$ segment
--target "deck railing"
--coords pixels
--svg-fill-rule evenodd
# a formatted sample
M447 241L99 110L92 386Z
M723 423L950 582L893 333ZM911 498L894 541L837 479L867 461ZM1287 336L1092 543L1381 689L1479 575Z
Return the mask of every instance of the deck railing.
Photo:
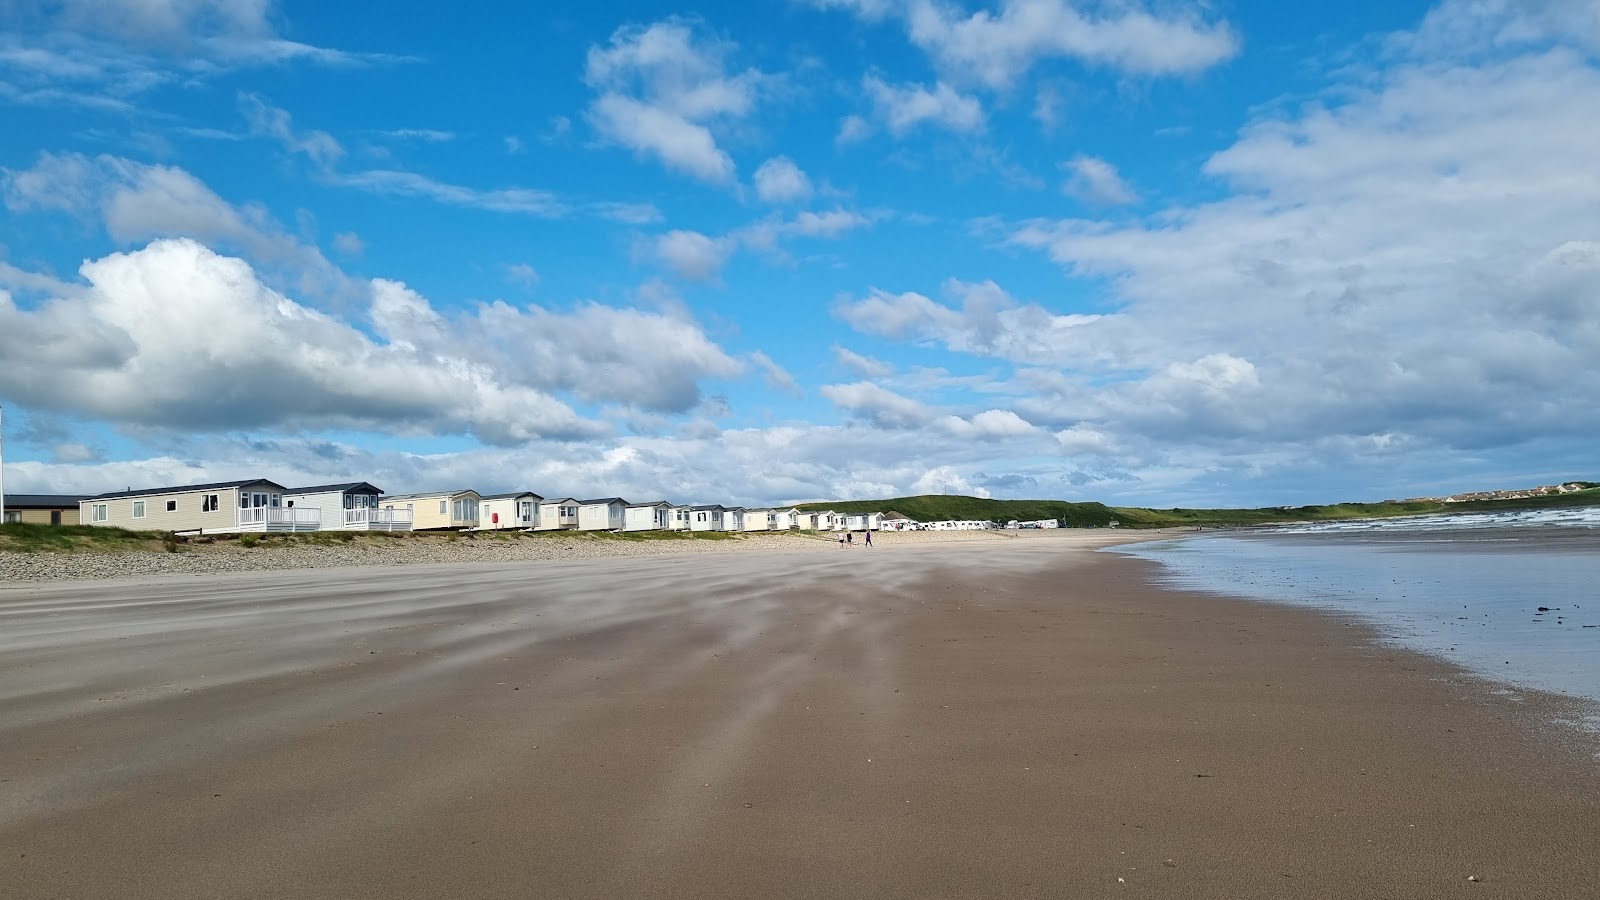
M258 507L239 510L238 520L239 526L260 525L320 525L320 511L315 509L301 509L289 507Z
M381 525L411 525L413 521L413 511L405 509L354 508L343 510L343 524L348 525L370 524Z

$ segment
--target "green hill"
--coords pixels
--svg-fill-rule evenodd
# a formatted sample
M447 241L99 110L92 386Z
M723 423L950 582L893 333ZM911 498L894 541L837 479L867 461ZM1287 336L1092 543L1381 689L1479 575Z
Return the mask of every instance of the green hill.
M846 513L897 512L917 521L956 520L1017 520L1058 519L1068 527L1104 527L1116 520L1122 527L1149 528L1204 525L1221 526L1251 526L1348 519L1390 517L1436 513L1501 512L1534 509L1600 506L1600 485L1590 484L1588 489L1571 493L1516 500L1490 500L1455 503L1352 503L1295 507L1274 507L1251 509L1155 509L1107 506L1101 503L1036 500L999 500L953 495L927 495L876 500L802 504L799 509L815 511L830 510Z

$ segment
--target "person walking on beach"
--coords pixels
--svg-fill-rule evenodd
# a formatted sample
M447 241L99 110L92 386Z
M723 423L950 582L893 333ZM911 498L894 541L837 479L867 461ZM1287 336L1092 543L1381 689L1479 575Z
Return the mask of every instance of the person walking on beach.
M872 532L869 528L865 533L864 542L865 540L865 546L870 548L872 545Z
M846 541L847 545L853 545L853 532L846 532Z
M846 538L842 534L838 540L841 549L845 549L846 543Z

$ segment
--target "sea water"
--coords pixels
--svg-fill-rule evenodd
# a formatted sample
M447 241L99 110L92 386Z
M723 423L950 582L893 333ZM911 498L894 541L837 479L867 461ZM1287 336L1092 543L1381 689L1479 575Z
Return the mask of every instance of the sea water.
M1119 547L1112 550L1161 563L1164 583L1190 590L1315 607L1352 615L1374 627L1385 642L1434 655L1501 683L1600 701L1600 507L1557 511L1448 515L1342 522L1235 532L1204 532L1193 537Z

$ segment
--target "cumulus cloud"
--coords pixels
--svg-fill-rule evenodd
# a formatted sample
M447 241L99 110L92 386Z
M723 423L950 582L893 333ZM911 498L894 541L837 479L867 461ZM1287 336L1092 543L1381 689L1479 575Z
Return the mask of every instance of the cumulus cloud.
M894 18L904 25L908 39L926 53L948 78L973 80L995 89L1009 88L1042 60L1068 58L1130 74L1151 76L1193 74L1225 61L1238 53L1241 41L1228 23L1209 19L1202 8L1166 4L1154 11L1144 2L1097 4L1091 11L1075 0L1002 0L998 4L984 3L969 13L970 5L942 0L810 0L815 7L846 9L871 22Z
M579 415L555 394L664 412L685 412L700 402L699 379L736 376L741 368L687 319L587 303L568 314L495 302L449 318L397 281L374 280L368 313L376 336L300 304L263 284L245 261L216 254L193 240L174 239L83 264L83 288L26 310L0 292L0 354L19 363L0 372L0 392L26 406L133 425L195 430L260 430L276 428L330 427L473 434L487 443L508 444L539 438L593 438L608 429ZM30 378L29 373L50 370L51 379Z
M1090 204L1108 206L1129 204L1138 201L1138 195L1123 179L1115 166L1105 160L1085 155L1080 155L1061 165L1069 174L1069 179L1063 186L1063 191L1069 195Z
M737 170L730 156L718 146L713 127L746 117L754 110L764 75L753 69L730 75L725 62L732 46L712 39L697 40L688 24L670 19L644 27L630 26L618 30L607 45L590 47L584 79L597 94L589 108L590 121L601 135L642 155L653 156L670 169L710 183L724 184L733 182Z
M871 382L825 385L820 388L820 393L837 407L858 419L879 427L894 429L909 429L926 425L935 418L936 412L917 400L896 393Z
M924 125L931 125L959 133L971 133L983 130L985 122L982 106L975 98L962 94L941 81L930 88L916 84L896 85L888 83L873 74L863 80L863 86L878 118L896 137L903 136Z
M315 247L291 235L260 206L237 207L227 202L189 172L177 167L143 164L119 157L42 153L32 168L0 171L6 207L14 212L46 211L63 213L103 225L112 240L127 247L161 237L186 236L244 253L276 270L299 291L318 297L350 297L362 290Z
M874 289L865 298L846 300L836 305L834 313L860 332L886 338L940 344L952 350L1024 362L1071 364L1090 351L1085 327L1099 319L1099 315L1057 314L1035 304L1020 304L994 282L970 283L952 279L944 285L946 293L959 300L959 307L947 305L915 292L892 294Z
M788 157L780 156L768 160L755 172L754 181L758 197L765 202L775 204L788 203L806 199L812 195L813 190L809 177Z

